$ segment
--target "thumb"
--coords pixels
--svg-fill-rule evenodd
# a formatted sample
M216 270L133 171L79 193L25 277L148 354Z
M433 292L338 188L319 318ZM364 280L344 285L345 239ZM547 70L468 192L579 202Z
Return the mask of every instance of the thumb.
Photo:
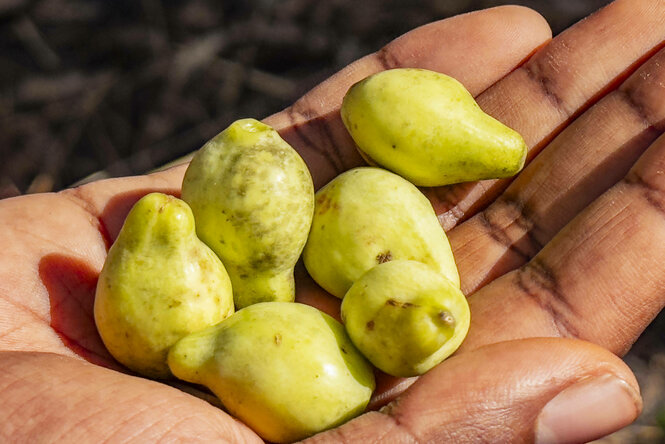
M642 403L636 380L624 362L603 348L578 340L555 338L535 338L498 343L452 357L420 378L401 396L378 412L370 412L338 428L313 437L311 441L360 442L382 436L389 437L391 442L512 442L567 443L586 442L611 433L631 423L640 414Z

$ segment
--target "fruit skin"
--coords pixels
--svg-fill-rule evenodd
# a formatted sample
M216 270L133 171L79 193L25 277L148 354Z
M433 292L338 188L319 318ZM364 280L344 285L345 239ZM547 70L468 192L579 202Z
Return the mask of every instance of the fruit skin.
M384 71L368 77L352 86L343 99L341 114L344 123L363 156L369 161L395 172L418 186L437 186L484 179L511 177L523 168L528 149L521 135L484 112L460 82L446 75L424 69L402 68Z
M340 424L364 411L375 385L373 369L352 344L341 324L317 309L300 303L276 302L263 302L244 308L219 324L181 339L169 352L168 362L175 376L186 381L205 385L217 395L229 412L247 424L266 440L279 443L295 441Z
M439 222L430 202L413 184L393 173L377 167L360 167L340 174L316 193L316 207L309 238L303 252L304 263L311 277L327 291L340 298L361 275L378 264L397 259L410 259L425 263L452 281L458 287L460 283L459 276L448 239Z
M166 360L169 347L183 336L221 321L234 312L230 280L219 258L195 235L194 218L186 203L174 197L159 193L151 193L139 200L130 211L116 240L110 249L97 284L94 306L94 318L101 337L108 350L119 362L142 375L154 378L167 378L171 376Z
M363 275L346 293L341 306L341 315L347 331L353 342L363 354L378 368L390 375L404 377L421 375L442 361L458 348L467 334L470 321L470 312L466 298L454 284L422 263L414 261L396 260L376 266Z
M191 207L195 216L198 236L217 253L226 267L233 284L235 304L238 309L260 301L293 301L295 296L293 270L306 241L311 222L314 205L314 190L311 176L305 163L295 150L289 145L270 127L253 119L243 119L235 122L211 140L195 155L186 172L182 187L182 197Z

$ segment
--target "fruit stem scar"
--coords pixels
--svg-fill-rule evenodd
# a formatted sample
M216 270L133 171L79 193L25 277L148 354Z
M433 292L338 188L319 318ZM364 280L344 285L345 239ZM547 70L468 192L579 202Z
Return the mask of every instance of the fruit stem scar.
M450 312L446 311L442 311L438 313L439 319L445 324L451 327L451 328L455 326L456 322L454 317Z

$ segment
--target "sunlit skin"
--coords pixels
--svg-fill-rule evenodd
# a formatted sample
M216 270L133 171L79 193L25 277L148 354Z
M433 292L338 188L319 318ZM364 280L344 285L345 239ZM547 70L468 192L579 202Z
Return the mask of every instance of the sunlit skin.
M310 439L319 442L405 441L496 442L532 441L535 419L545 404L562 390L585 377L612 374L635 391L635 417L641 408L635 378L620 359L665 303L665 269L661 266L665 250L664 197L665 139L660 138L665 111L665 3L648 0L619 0L551 40L551 30L539 15L525 8L505 7L458 16L414 30L336 74L286 110L265 120L302 154L318 188L346 169L363 164L339 118L339 106L348 86L370 74L391 67L421 67L445 73L461 81L486 112L520 133L529 147L526 168L515 178L425 190L449 236L472 312L468 337L456 354L416 380L379 379L373 407L391 403ZM170 385L133 376L109 356L96 331L91 315L95 286L107 252L132 204L148 192L159 191L178 196L185 165L152 175L103 181L55 194L33 195L0 201L0 354L0 436L2 441L153 441L157 440L261 442L251 429L213 405ZM334 315L340 303L313 284L300 267L296 269L297 299L318 305Z

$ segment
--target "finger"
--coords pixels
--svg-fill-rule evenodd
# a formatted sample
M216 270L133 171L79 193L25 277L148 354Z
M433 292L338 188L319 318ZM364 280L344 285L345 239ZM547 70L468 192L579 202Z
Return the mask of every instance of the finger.
M560 130L636 68L643 60L661 47L665 38L665 3L648 0L617 0L588 18L578 23L555 38L522 66L480 95L477 99L480 106L487 112L522 134L529 147L529 159L533 158ZM442 224L446 230L474 214L497 196L508 185L509 179L464 184L427 190Z
M515 180L502 195L487 208L450 232L450 237L461 276L464 292L470 293L504 273L520 266L531 258L574 216L613 184L622 179L640 155L665 130L665 48L656 54L615 90L611 92L577 119L554 139Z
M617 354L625 353L665 304L665 269L661 266L665 253L665 136L661 136L643 155L623 180L604 193L563 229L528 263L482 288L469 298L472 315L471 329L462 349L467 350L489 343L507 339L538 336L578 337L600 345Z
M248 428L219 409L201 400L160 383L126 375L88 364L82 361L47 353L1 352L0 357L0 409L3 419L0 423L0 441L5 442L156 442L160 441L179 442L205 441L216 442L264 442Z
M368 413L338 428L314 437L309 442L361 442L387 436L391 442L540 442L586 442L608 434L631 423L641 411L641 400L636 381L628 368L622 361L601 348L580 341L543 339L531 339L501 343L450 358L420 378L399 398L380 412Z
M313 173L316 189L340 173L363 162L341 121L339 110L344 95L351 85L369 75L385 69L401 67L420 67L442 72L457 78L475 95L479 93L512 70L551 37L551 31L543 18L533 11L522 7L506 6L479 11L457 16L420 27L395 40L379 51L363 58L344 69L308 93L291 107L266 119L267 123L279 130L282 136L299 151Z

